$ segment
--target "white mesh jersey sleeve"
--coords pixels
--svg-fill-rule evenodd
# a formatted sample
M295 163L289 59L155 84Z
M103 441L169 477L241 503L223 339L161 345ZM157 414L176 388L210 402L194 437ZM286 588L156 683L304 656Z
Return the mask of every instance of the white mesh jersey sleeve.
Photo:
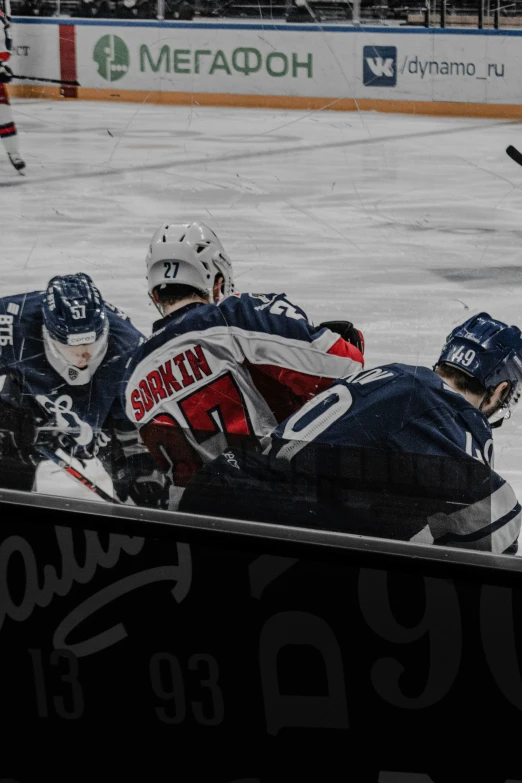
M300 376L309 376L313 386L313 379L328 379L333 380L361 370L362 366L360 362L345 356L328 353L340 340L339 336L326 329L314 342L301 339L295 339L275 334L247 331L238 327L230 327L229 329L235 343L240 362L246 361L253 365L277 369L284 371L284 383L300 391L305 384ZM293 381L292 374L297 375Z
M238 360L254 366L300 396L308 399L335 379L362 370L364 357L358 348L327 328L316 327L311 324L303 310L289 301L284 294L239 294L229 297L220 304L219 308L239 349Z

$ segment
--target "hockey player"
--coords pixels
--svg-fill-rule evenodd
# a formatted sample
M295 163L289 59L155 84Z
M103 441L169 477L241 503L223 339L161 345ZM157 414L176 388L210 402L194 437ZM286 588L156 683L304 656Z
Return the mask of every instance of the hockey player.
M144 338L123 313L103 300L88 274L74 274L51 278L46 290L0 298L0 487L41 491L95 499L94 495L69 478L51 462L41 461L58 457L100 485L101 489L123 501L129 496L138 504L147 504L152 484L155 505L160 505L164 478L154 474L155 464L127 421L121 405L121 387L127 363ZM50 486L50 476L54 471L54 482L62 486L63 492ZM103 468L102 462L111 468L114 487Z
M0 7L0 135L11 163L21 175L26 165L20 155L16 125L15 125L6 86L13 78L12 72L7 63L9 59L12 46L12 38L9 18Z
M141 437L176 486L183 487L200 465L210 461L232 444L249 449L263 443L277 423L313 396L329 386L336 376L362 369L362 335L346 321L335 326L351 338L351 343L324 325L316 328L310 324L304 312L289 301L284 294L236 294L234 290L231 262L214 232L204 224L194 223L185 225L164 225L154 234L146 261L149 293L164 318L154 323L152 336L138 351L126 389L126 408L128 417L140 430Z
M499 426L511 413L522 392L522 340L520 330L480 313L452 331L432 372L429 368L392 364L342 378L274 430L270 454L239 457L231 450L195 477L184 495L180 510L343 530L353 533L509 553L516 552L522 511L511 487L493 469L492 426Z

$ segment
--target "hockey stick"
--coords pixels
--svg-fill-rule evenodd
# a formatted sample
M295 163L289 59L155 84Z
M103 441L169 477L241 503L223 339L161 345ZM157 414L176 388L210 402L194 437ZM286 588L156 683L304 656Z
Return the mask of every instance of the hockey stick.
M108 493L63 459L53 452L42 446L36 446L36 450L38 454L46 459L51 460L66 472L70 476L104 500L111 503L122 504L122 502Z
M13 78L22 80L26 80L39 81L54 84L58 84L70 86L74 86L79 87L80 85L78 81L72 81L57 79L49 79L40 77L26 76L13 74Z
M508 156L518 164L522 166L522 153L517 150L514 146L511 145L506 148L506 152Z

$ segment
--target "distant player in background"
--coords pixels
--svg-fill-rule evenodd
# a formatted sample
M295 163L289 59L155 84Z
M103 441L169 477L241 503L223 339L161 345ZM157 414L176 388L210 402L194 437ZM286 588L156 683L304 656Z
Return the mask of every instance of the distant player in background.
M136 504L160 506L165 482L146 449L139 443L136 431L127 421L121 405L122 381L130 359L144 338L121 311L104 301L90 277L86 273L52 277L46 290L0 298L0 487L91 499L96 499L94 494L64 472L51 458L57 457L94 482L106 493L124 502L129 496Z
M522 340L520 330L480 313L452 331L433 370L423 367L392 364L343 377L274 430L269 454L238 456L231 450L197 475L186 491L179 510L338 530L346 532L514 554L521 525L521 508L510 485L493 469L492 429L510 415L522 392Z
M0 137L4 145L10 161L16 170L22 174L26 166L20 155L17 131L14 121L6 86L13 78L12 72L7 63L9 59L12 46L12 38L10 20L7 7L3 6L2 0L0 0Z
M140 430L141 437L175 486L184 487L195 471L233 445L248 449L258 449L277 424L316 394L327 388L339 374L354 372L363 368L363 336L348 322L335 322L334 327L343 333L347 339L332 331L327 323L315 328L300 308L288 301L284 294L235 294L231 262L216 234L206 224L194 223L181 225L164 225L154 234L146 261L149 293L163 317L153 325L153 336L137 351L126 389L126 408L128 417Z

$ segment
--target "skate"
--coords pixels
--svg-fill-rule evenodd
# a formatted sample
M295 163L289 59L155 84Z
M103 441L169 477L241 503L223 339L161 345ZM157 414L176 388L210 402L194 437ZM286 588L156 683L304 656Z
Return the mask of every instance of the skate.
M16 153L8 153L9 160L17 171L23 176L25 176L23 173L23 169L25 169L26 165L22 158Z

